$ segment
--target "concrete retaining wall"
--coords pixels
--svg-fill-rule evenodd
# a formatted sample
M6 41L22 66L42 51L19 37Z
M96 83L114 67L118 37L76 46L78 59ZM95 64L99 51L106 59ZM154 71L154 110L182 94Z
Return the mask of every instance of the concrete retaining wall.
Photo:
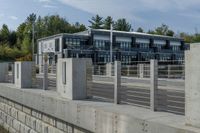
M84 130L73 125L58 119L45 114L16 103L2 97L0 97L0 124L7 130L11 133L83 133L90 132L85 130Z
M85 132L106 133L199 133L200 129L188 126L185 125L185 117L168 113L154 112L147 109L132 106L124 105L115 105L111 103L99 102L85 100L78 101L74 101L62 98L55 92L31 89L16 89L13 85L9 84L4 84L0 83L0 115L1 125L3 125L9 129L12 132L28 133L29 131L32 133L38 132L45 133L60 133L64 132L79 133Z

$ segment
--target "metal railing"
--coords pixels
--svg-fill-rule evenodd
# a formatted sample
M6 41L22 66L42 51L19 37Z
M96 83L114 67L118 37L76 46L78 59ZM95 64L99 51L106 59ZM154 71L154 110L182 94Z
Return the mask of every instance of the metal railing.
M158 66L155 70L156 70L158 74L156 78L156 82L157 82L156 86L153 91L151 87L152 85L151 80L152 76L151 71L151 62L134 62L133 65L121 65L121 86L118 91L119 91L119 104L126 104L131 105L138 106L151 109L152 103L152 99L157 102L157 105L153 105L155 106L154 110L174 113L183 115L185 112L185 94L184 90L185 86L184 87L185 71L185 66L183 61L178 61L168 62L160 61L162 62L157 62ZM114 87L115 85L114 80L115 82L115 75L107 75L109 69L107 69L106 65L96 66L94 67L99 69L93 69L93 81L92 86L88 92L88 95L92 96L99 99L110 102L114 102L114 97L115 91ZM116 68L115 68L113 64L112 71L114 72ZM152 92L155 93L153 98L152 96Z

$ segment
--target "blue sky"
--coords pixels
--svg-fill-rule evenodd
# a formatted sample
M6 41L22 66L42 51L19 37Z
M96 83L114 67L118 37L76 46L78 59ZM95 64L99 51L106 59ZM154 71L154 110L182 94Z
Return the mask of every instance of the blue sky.
M84 24L88 25L88 19L89 19L96 14L98 14L104 17L109 15L114 17L114 19L122 18L126 18L132 25L134 30L142 26L145 30L152 29L164 23L170 26L173 30L177 32L181 32L194 33L196 29L200 31L200 10L199 6L200 4L200 0L0 0L0 26L4 23L8 25L10 29L15 30L19 24L23 22L29 14L33 12L37 14L42 16L47 15L58 14L73 23L77 21Z

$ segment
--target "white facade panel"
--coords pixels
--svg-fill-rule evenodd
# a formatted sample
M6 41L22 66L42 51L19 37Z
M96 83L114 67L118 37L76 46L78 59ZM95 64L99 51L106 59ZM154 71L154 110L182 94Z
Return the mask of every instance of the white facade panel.
M110 41L110 36L97 35L94 35L94 40L105 40Z
M136 39L136 43L150 43L150 40L149 39L137 38Z
M164 40L154 40L154 44L156 44L165 45L166 43L166 41Z
M131 38L125 37L116 37L116 41L121 42L131 42L132 41Z
M55 39L50 39L52 40L44 41L43 40L43 44L41 45L43 45L43 49L41 50L45 53L46 52L55 52Z
M175 46L180 46L181 44L181 42L176 41L172 41L171 40L170 45Z

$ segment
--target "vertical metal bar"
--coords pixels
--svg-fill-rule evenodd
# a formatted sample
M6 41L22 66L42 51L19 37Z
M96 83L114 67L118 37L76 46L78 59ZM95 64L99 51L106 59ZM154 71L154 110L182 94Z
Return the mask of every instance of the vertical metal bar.
M113 56L112 52L113 50L112 51L113 47L113 26L111 22L110 29L110 60L111 64L113 61L112 57L113 59L112 55Z
M120 100L120 95L121 81L121 62L119 61L115 61L115 66L114 70L115 68L114 82L114 102L115 104L119 104Z
M43 68L44 72L43 83L43 90L47 90L48 88L48 66L46 61L44 64L44 70Z
M12 63L12 83L15 83L15 65L16 64Z
M158 93L158 64L157 60L151 60L150 63L150 107L152 111L156 111L156 109L158 105L158 101L157 97Z

